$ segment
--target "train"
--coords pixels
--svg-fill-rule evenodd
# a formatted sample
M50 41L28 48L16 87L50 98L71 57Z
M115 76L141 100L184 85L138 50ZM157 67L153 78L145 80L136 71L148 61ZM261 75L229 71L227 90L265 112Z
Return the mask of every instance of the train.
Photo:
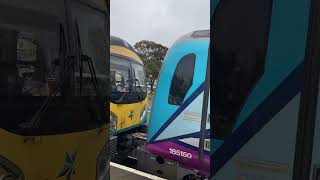
M212 1L211 26L213 34L212 53L212 87L211 150L211 179L219 180L230 179L316 180L320 178L320 150L319 86L320 30L319 21L320 5L319 1L313 0L302 1L298 0L263 0L258 2L253 0L235 1Z
M128 42L121 38L114 36L110 36L110 85L111 89L110 98L110 122L111 156L112 160L115 156L118 160L122 160L129 156L135 157L135 151L139 144L135 142L142 140L133 134L139 132L144 128L147 118L148 95L147 88L146 70L142 60L135 50Z
M186 176L201 174L200 175L206 177L210 177L210 81L210 56L209 52L210 42L210 30L198 30L184 35L175 42L166 55L161 68L152 106L149 124L148 125L146 150L159 158L171 160L178 163L179 167L190 170L196 173L187 174Z
M18 0L0 0L0 99L0 179L20 180L41 179L77 179L81 180L96 179L109 179L109 120L106 112L107 106L107 93L109 88L108 73L109 66L106 60L110 53L106 49L109 40L109 12L104 0L58 0L54 1L46 0L32 0L28 1Z

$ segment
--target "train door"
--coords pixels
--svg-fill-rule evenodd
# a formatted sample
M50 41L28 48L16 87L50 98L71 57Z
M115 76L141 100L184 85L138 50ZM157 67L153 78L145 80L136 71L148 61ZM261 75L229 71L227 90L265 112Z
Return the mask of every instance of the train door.
M298 123L300 119L301 104L305 98L303 91L305 78L304 68L308 58L308 52L310 31L309 22L311 2L295 0L286 1L268 0L259 1L249 0L240 1L232 0L220 0L214 8L213 16L211 21L214 34L212 45L212 98L213 113L211 125L213 138L212 147L211 175L216 179L261 179L265 180L274 179L292 179L294 172L296 152L296 139Z

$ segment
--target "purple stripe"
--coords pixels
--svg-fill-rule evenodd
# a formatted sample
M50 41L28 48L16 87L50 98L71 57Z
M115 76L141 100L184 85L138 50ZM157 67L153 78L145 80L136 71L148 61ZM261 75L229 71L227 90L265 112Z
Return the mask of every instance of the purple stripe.
M199 162L198 157L198 151L193 150L172 142L166 141L168 142L161 142L153 144L148 144L147 146L147 150L151 153L158 156L178 162L181 167L192 170L198 170L200 174L202 174L208 176L210 175L210 156L208 155L204 155L204 158L202 162ZM170 148L171 148L185 152L189 153L192 155L191 159L172 154L170 154Z

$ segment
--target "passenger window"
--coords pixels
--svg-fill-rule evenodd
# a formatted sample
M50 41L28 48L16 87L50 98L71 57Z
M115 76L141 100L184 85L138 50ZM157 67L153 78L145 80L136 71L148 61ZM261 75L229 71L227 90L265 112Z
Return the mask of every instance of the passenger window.
M214 108L213 115L212 132L217 139L222 139L232 132L237 117L245 103L246 99L264 73L266 57L267 44L272 4L272 0L263 0L259 1L253 0L245 0L241 1L235 0L225 0L220 2L217 8L213 21L214 42L213 40L213 56L212 60L213 66L213 104Z
M196 56L192 53L187 55L186 55L180 59L179 63L178 63L174 74L171 83L169 95L169 99L168 100L169 104L176 105L180 106L182 104L185 97L188 91L192 85L193 83L194 69Z

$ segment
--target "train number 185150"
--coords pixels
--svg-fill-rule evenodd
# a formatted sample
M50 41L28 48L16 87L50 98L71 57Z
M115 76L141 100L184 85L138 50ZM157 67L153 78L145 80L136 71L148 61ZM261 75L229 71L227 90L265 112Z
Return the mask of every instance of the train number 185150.
M170 154L171 154L183 157L190 159L192 158L192 154L190 153L179 150L173 149L174 148L169 148Z

